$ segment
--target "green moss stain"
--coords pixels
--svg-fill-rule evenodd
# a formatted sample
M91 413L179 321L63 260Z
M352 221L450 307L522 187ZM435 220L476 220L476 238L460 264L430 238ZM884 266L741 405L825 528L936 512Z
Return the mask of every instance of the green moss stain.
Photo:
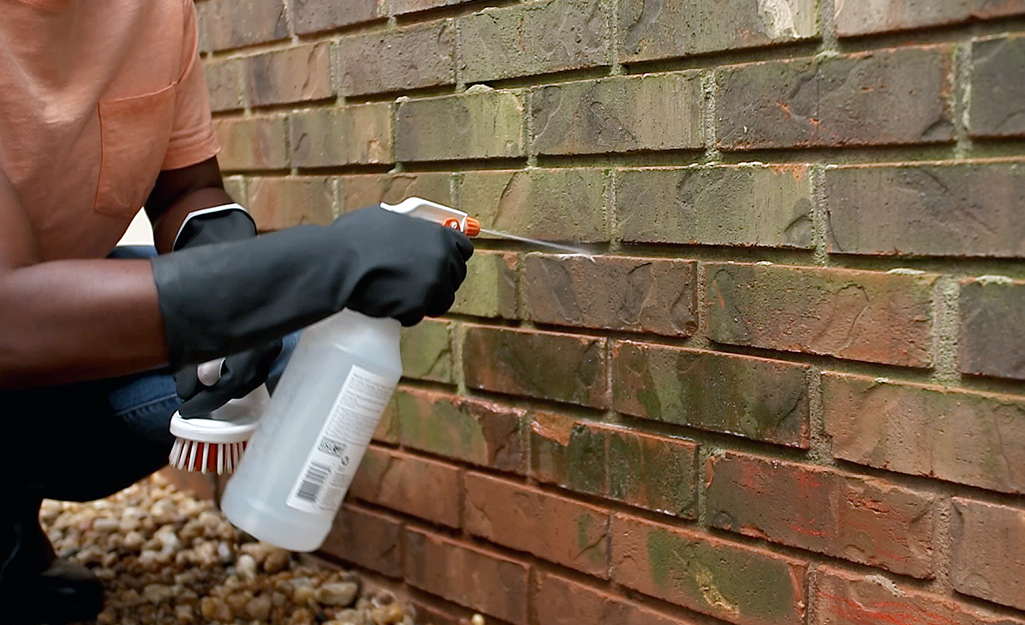
M592 565L605 564L607 557L606 540L607 528L597 526L595 517L587 513L582 513L577 520L577 544L578 556L584 556Z

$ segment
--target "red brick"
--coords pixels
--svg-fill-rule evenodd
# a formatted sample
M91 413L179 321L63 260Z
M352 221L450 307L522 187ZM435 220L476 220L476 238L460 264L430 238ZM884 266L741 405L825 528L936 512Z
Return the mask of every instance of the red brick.
M689 336L697 330L696 294L696 263L692 261L606 256L593 257L544 254L529 254L525 260L526 306L528 317L536 322L610 330L620 330L676 336Z
M524 431L526 427L526 411L485 400L463 397L409 387L401 389L396 396L399 421L401 425L401 442L406 447L478 465L521 474L525 472Z
M608 510L549 493L511 481L474 473L467 473L465 478L466 502L463 527L469 533L509 548L530 553L535 556L604 579L608 579L609 555L609 514Z
M1014 508L965 499L955 498L952 522L953 554L951 577L955 589L963 593L1025 611L1025 509Z
M221 151L218 156L219 163L223 171L238 171L284 169L288 167L288 149L286 139L284 116L263 116L240 118L221 118L213 120L213 126Z
M973 64L970 88L971 97L970 112L970 135L977 137L1025 137L1025 78L1025 37L1017 36L974 41L972 49ZM1019 3L1025 8L1025 2Z
M400 347L403 376L408 378L447 383L453 383L452 370L451 322L447 320L432 319L428 318L413 326L402 329Z
M964 373L1021 380L1025 380L1025 334L1021 331L1025 324L1025 281L1014 281L998 277L991 279L966 280L962 282L960 298L961 330L959 340L959 370Z
M521 157L525 155L523 95L520 91L498 91L482 86L472 88L459 95L407 100L400 101L396 116L396 154L399 161L430 161Z
M635 506L684 518L695 518L697 493L695 464L698 446L690 441L579 420L553 413L537 413L531 429L531 476L542 482L553 483L566 488L619 501Z
M259 2L238 2L234 0L209 0L197 3L197 13L199 20L203 50L222 50L286 39L288 34L284 3L279 0L271 0Z
M517 303L518 283L517 274L518 254L478 250L467 264L467 275L449 312L480 317L513 319L517 318Z
M389 577L397 578L402 576L404 564L402 554L403 533L404 529L401 520L393 516L365 509L346 503L334 520L333 528L321 550L323 552Z
M337 109L312 109L292 115L290 119L290 139L294 165L298 167L325 167L361 164L392 163L392 105L386 102L344 107Z
M454 83L454 29L449 19L434 22L397 30L357 34L339 39L337 44L341 80L340 93L345 96L392 92Z
M613 346L613 407L617 411L637 417L741 436L751 439L804 448L808 446L807 366L781 361L636 342L618 341Z
M754 264L705 264L708 305L709 336L716 342L788 351L827 355L848 359L922 368L931 366L932 288L937 277L932 275Z
M740 625L790 625L803 622L806 563L790 557L744 546L683 528L659 524L616 513L612 527L612 575L615 582L644 593Z
M207 60L204 64L204 72L207 85L211 110L217 112L238 110L243 108L242 61L238 59L229 59L220 61Z
M714 527L791 546L798 547L920 578L932 577L932 539L934 527L934 497L920 494L881 480L850 475L819 467L767 459L727 451L724 455L710 457L706 464L706 499L708 512Z
M247 58L247 70L246 91L249 104L253 107L320 100L334 96L331 80L330 45L327 41L255 55Z
M452 527L459 527L461 478L458 467L447 464L372 445L367 451L349 491L351 496L427 520Z
M506 329L465 324L462 359L466 384L472 388L572 403L603 409L609 405L606 380L606 340L586 336Z
M826 431L831 438L834 457L873 467L941 479L1004 492L1025 494L1025 445L1015 443L1025 442L1025 397L959 391L943 387L897 383L886 380L828 372L822 381Z
M724 68L716 72L716 118L718 145L724 149L733 150L796 147L908 144L947 142L954 138L949 101L951 53L946 47L910 47L840 56L754 63Z
M818 567L812 604L814 625L875 625L880 624L903 625L1025 625L1025 620L995 614L937 595L898 585L880 575L864 576L827 566Z
M634 601L552 574L538 571L538 579L533 601L533 612L536 622L546 625L689 625L696 622L679 620L649 609Z
M418 197L448 206L454 205L451 187L453 175L448 173L390 173L388 174L370 174L348 175L339 177L340 185L341 207L343 211L358 209L381 203L396 204L409 197Z
M529 566L521 562L483 549L410 528L406 534L405 550L406 580L410 585L453 602L518 625L525 625L527 621L527 601L529 589Z
M904 0L882 0L871 2L838 2L835 6L835 20L838 34L843 37L955 24L965 22L990 19L1021 14L1025 14L1025 3L1021 0L1002 0L998 2L987 0L960 0L956 2L908 2Z
M255 177L249 180L249 210L261 231L277 230L307 223L326 225L334 221L333 196L333 181L326 177L289 177L285 178Z
M383 17L383 0L290 0L292 9L292 20L297 34L308 34L335 29L339 27L371 21Z

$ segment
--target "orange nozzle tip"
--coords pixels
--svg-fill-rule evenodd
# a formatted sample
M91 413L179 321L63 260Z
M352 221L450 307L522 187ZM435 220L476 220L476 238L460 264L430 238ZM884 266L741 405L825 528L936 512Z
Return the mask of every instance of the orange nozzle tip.
M480 232L481 228L481 224L477 219L473 217L467 216L465 222L465 229L464 234L470 237L476 237Z

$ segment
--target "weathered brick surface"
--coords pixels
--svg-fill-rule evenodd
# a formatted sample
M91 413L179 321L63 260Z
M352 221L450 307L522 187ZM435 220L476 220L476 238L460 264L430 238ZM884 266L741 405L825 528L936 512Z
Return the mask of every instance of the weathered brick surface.
M255 107L326 99L334 96L331 80L330 45L327 41L247 57L246 92L249 105Z
M955 498L953 504L952 532L954 543L951 578L955 588L960 592L1008 606L1025 610L1025 510L965 499Z
M525 296L527 316L536 322L611 330L620 330L676 336L689 336L698 329L695 291L696 263L691 261L609 256L596 257L537 254L528 254L525 259Z
M466 500L463 528L469 533L513 549L530 553L536 556L603 579L608 579L609 553L609 511L596 506L582 503L515 482L475 473L467 473L465 478Z
M1025 283L998 279L967 281L962 284L960 299L961 331L959 345L959 369L964 373L1025 380L1025 335L1020 331L1025 325Z
M516 625L525 625L527 621L527 603L524 599L529 589L529 567L522 562L488 551L418 530L411 529L406 532L405 549L406 579L411 585L464 606L473 608Z
M971 82L970 134L977 137L1025 137L1025 37L1009 37L974 42L972 49L973 68ZM1025 13L1025 3L1021 4Z
M459 527L461 481L459 471L454 465L417 457L405 453L372 445L367 451L349 490L349 496L452 527Z
M208 89L210 106L212 111L219 112L237 110L243 108L242 88L242 73L243 63L238 59L230 59L221 61L207 61L204 65L204 72Z
M284 116L265 116L239 119L217 119L213 121L213 126L221 151L217 157L222 170L233 171L281 169L287 167L289 157Z
M387 163L392 162L392 105L385 103L348 106L337 109L313 109L292 115L290 119L290 145L293 164L299 167L326 167L343 165Z
M621 62L632 62L682 56L721 50L746 48L813 38L817 35L816 16L817 0L785 0L778 2L749 2L742 0L707 2L700 0L668 0L656 3L646 0L619 0L618 56Z
M199 19L201 38L204 50L222 50L286 39L288 34L284 3L279 0L273 0L257 2L238 2L234 0L208 0L197 4L197 15Z
M831 253L846 254L937 256L1025 257L1025 217L1016 209L1017 199L1025 195L1025 163L963 163L937 166L857 167L830 169L825 172L826 205L829 222L829 248Z
M482 326L466 325L462 356L465 380L469 387L503 393L516 394L601 408L608 406L606 377L605 340L585 336L495 328Z
M291 4L292 19L296 32L304 35L373 20L383 15L382 0L290 0Z
M608 498L635 506L684 518L696 517L697 489L696 457L698 445L689 441L579 420L554 413L537 413L530 427L531 477L545 483L552 483L576 491Z
M818 567L816 578L816 591L811 600L812 610L815 615L813 625L871 625L884 623L906 625L1024 625L1025 620L996 614L945 597L898 585L881 576L864 576L828 566Z
M557 84L531 90L533 150L542 154L574 154L635 151L696 149L702 147L701 112L702 96L699 72L692 71L664 74L651 74L634 77L621 77Z
M259 230L264 231L276 230L306 223L326 225L334 220L333 197L333 181L327 177L307 177L260 177L252 178L249 183L249 203L247 207L257 224Z
M731 434L784 445L808 447L808 414L807 366L780 361L742 356L718 354L708 351L622 341L617 341L613 347L613 408L619 412L644 418Z
M404 568L402 549L404 530L401 520L391 515L369 510L350 504L345 504L335 518L332 530L321 550L332 555L387 576L395 578L402 576Z
M990 19L1020 14L1025 14L1025 3L1021 0L1002 0L998 2L987 0L963 0L955 2L935 2L927 0L882 0L878 2L838 2L835 6L836 29L840 36L852 36L952 24L969 21Z
M878 479L855 476L817 467L730 452L707 459L705 472L707 509L714 527L787 545L794 546L916 577L931 578L935 505L934 497L921 494Z
M517 317L517 269L518 258L516 254L478 250L467 264L467 275L457 294L450 312L483 317L513 319Z
M739 625L789 625L804 621L804 583L806 564L796 559L745 546L686 529L651 522L622 514L614 514L612 524L612 576L614 581L639 591Z
M389 15L402 15L435 9L465 3L473 0L387 0L387 7Z
M347 96L404 90L454 83L454 27L449 19L397 30L353 35L340 38L337 45L341 82L340 93Z
M709 336L717 342L833 356L841 358L915 367L931 366L932 287L937 276L818 268L729 263L725 264L710 263L705 266L705 282L707 286Z
M811 221L812 193L809 169L806 165L746 165L706 167L631 169L618 170L616 176L615 231L625 242L778 247L807 249L812 247L812 228Z
M933 46L905 48L818 59L814 58L754 63L716 70L716 121L719 147L731 150L797 147L936 143L953 139L953 127L948 100L951 53L947 47Z
M451 321L426 319L417 325L402 330L400 349L404 377L448 383L452 382L452 368Z
M400 161L419 161L511 157L523 156L525 152L523 124L524 106L522 93L515 91L496 91L481 87L456 96L411 100L400 102L397 113L396 155Z
M537 622L547 625L611 624L620 625L687 625L688 621L682 621L643 607L636 602L571 580L555 574L538 572L533 604L533 613Z
M470 83L604 65L607 61L608 37L608 12L606 4L595 0L547 0L504 8L490 8L459 19L460 43L456 70L461 80Z
M455 459L477 465L520 474L525 473L525 434L527 426L526 412L522 409L482 400L405 387L396 394L397 411L401 429L401 442L405 447Z
M454 204L451 192L452 174L444 173L392 173L387 174L365 174L341 176L339 180L341 209L345 211L371 206L381 202L396 204L409 197L418 197L449 206Z
M377 426L373 435L373 441L394 445L398 445L400 436L399 429L399 421L397 413L397 408L396 393L391 398Z
M608 240L605 225L605 173L598 169L572 168L568 169L534 169L515 171L468 172L462 176L460 187L461 207L478 218L483 227L524 237L582 243Z
M874 467L916 475L927 476L1004 492L1025 494L1025 445L1020 444L1025 438L1025 398L1003 395L963 392L941 387L897 383L860 376L830 373L823 376L822 387L826 430L832 440L833 454L838 458Z

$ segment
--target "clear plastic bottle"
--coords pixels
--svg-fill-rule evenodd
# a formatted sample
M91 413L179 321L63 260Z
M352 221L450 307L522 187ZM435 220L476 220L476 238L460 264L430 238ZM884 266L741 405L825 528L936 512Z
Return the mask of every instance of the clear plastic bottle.
M390 319L371 318L349 310L345 310L305 329L235 474L228 483L220 504L225 515L237 527L266 542L294 551L312 551L323 545L349 485L401 375L399 348L400 322Z

